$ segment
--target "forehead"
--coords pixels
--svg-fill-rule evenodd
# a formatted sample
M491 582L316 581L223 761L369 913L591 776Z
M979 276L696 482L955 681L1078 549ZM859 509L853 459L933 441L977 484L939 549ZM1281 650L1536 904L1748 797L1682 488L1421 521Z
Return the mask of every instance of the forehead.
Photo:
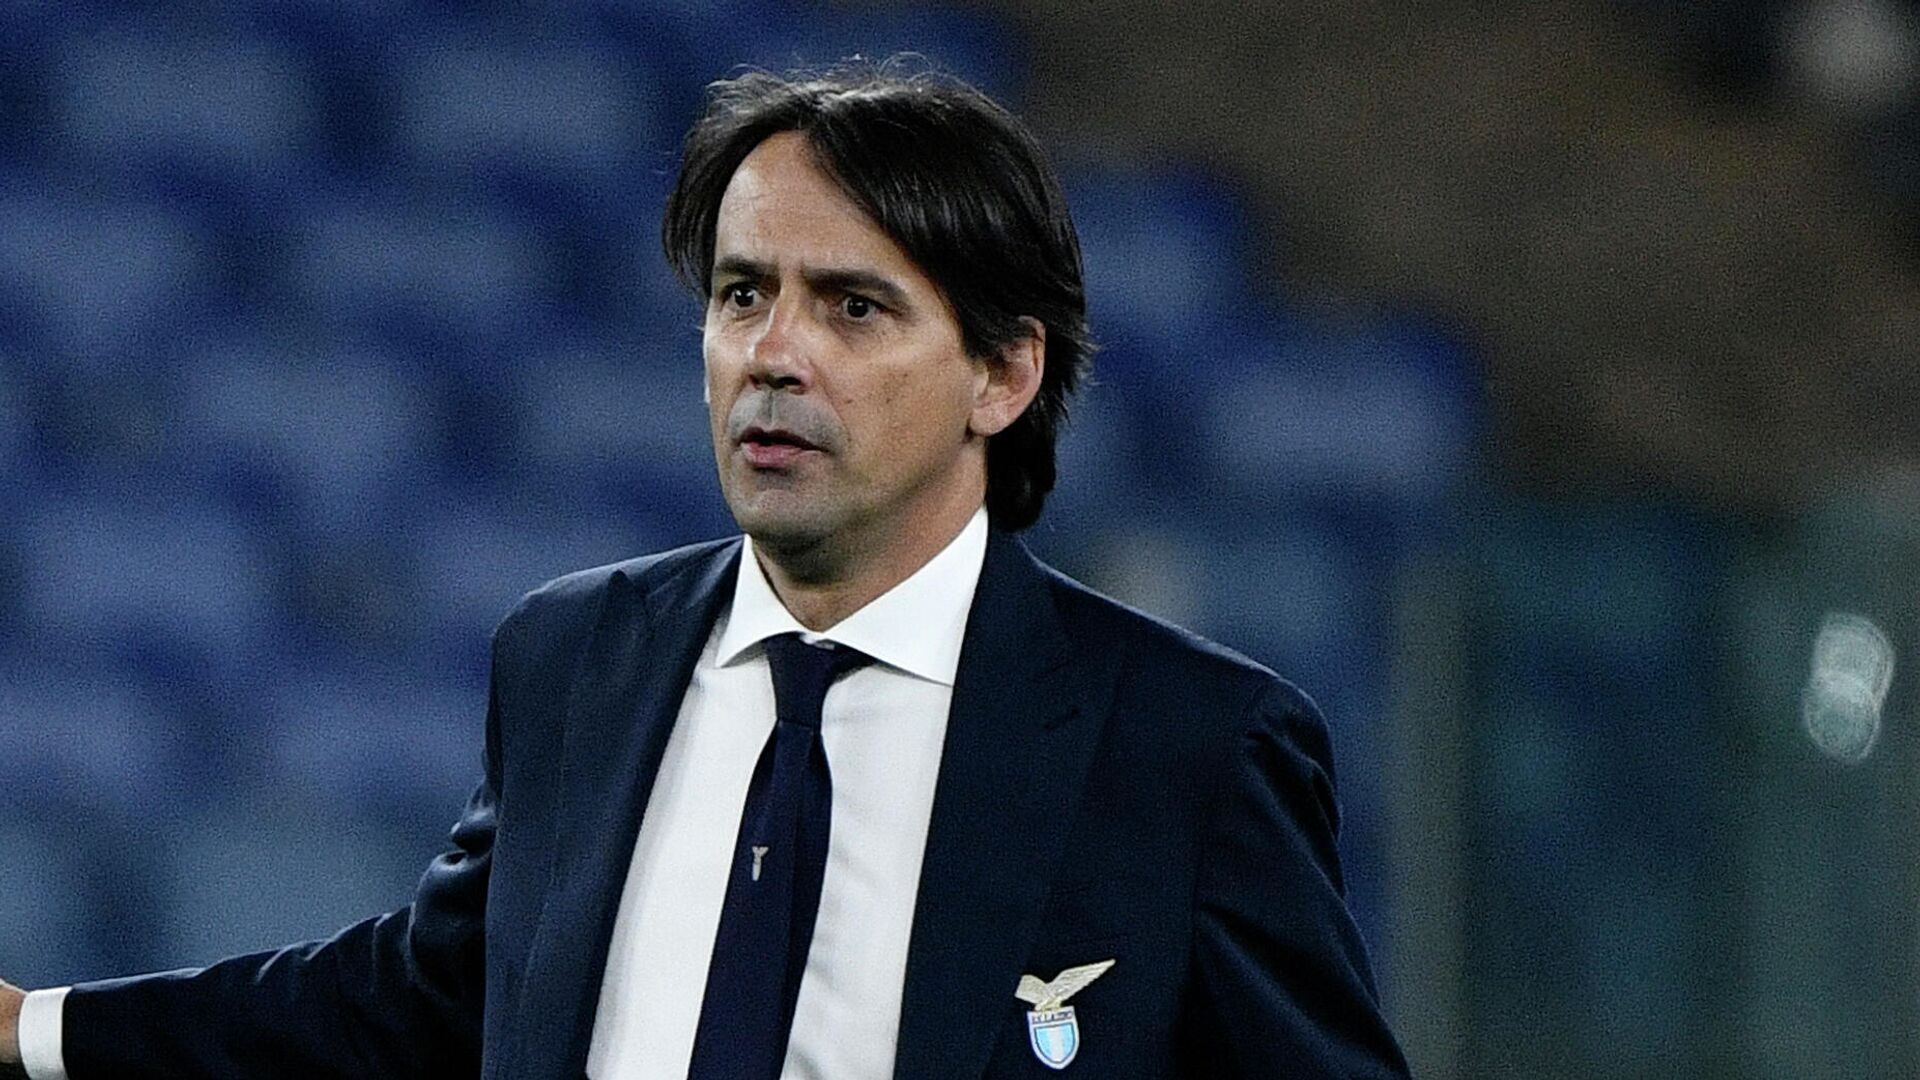
M856 261L898 270L912 267L904 251L817 163L803 135L783 131L767 138L748 154L732 176L719 204L715 233L715 261L734 255L767 262L840 263Z

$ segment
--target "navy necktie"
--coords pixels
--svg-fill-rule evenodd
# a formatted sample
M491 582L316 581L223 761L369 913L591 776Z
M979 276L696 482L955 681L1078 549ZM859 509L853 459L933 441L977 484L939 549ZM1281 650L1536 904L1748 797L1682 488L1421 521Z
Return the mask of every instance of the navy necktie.
M776 699L776 723L750 782L691 1058L687 1080L777 1080L782 1069L798 992L812 937L827 860L831 807L831 778L819 728L824 694L838 676L872 660L855 649L812 646L790 632L765 641Z

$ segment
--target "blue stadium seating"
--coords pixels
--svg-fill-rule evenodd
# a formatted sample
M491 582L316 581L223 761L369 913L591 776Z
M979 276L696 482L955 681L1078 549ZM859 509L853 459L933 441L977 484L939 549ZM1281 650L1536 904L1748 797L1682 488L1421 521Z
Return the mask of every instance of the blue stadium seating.
M708 81L747 63L775 67L911 48L1018 104L1026 74L1025 44L1005 16L960 6L908 5L857 11L774 4L610 0L526 7L302 1L181 16L107 2L0 7L0 94L31 122L0 131L0 648L0 924L31 928L0 940L0 974L33 982L185 962L327 933L340 923L398 903L458 810L475 768L489 629L525 590L568 570L732 531L713 486L701 394L697 307L660 265L656 227L678 140ZM1356 901L1376 941L1381 909L1380 795L1385 579L1471 476L1478 427L1471 350L1414 318L1339 325L1303 318L1256 267L1259 232L1231 183L1196 166L1069 163L1067 186L1085 246L1094 330L1106 347L1061 450L1062 485L1034 544L1065 566L1290 672L1322 699L1341 739Z

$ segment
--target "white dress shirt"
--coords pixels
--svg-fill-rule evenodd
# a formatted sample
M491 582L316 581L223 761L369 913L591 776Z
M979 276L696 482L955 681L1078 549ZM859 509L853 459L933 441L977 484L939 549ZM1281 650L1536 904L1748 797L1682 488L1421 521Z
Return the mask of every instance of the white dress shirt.
M783 1080L886 1080L893 1072L908 947L929 820L964 631L987 545L987 517L982 509L944 550L909 578L823 633L806 632L776 597L747 544L730 609L718 619L693 676L652 789L614 931L586 1073L593 1080L650 1080L686 1076L751 773L774 726L774 695L761 641L787 631L856 648L879 661L839 679L824 698L821 731L833 780L828 860L813 940L800 988Z
M586 1072L592 1080L646 1080L686 1076L750 776L774 724L774 696L761 641L787 631L856 648L879 661L842 677L824 698L821 730L833 781L829 853L813 940L799 994L782 1080L884 1080L893 1074L908 948L922 861L962 640L988 542L987 514L981 508L948 546L910 577L825 632L806 632L773 592L747 540L729 607L715 624L695 669L649 797L612 937ZM21 1049L30 1080L68 1080L61 1060L63 989L30 993L20 1018Z

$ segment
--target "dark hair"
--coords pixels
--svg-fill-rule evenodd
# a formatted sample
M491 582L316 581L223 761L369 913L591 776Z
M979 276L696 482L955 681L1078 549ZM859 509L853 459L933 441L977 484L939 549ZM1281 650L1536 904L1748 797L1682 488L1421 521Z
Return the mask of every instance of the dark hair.
M995 358L1005 346L1033 332L1021 317L1037 319L1046 329L1044 374L1035 399L1018 420L987 441L987 503L990 517L1003 528L1022 529L1035 522L1056 478L1055 441L1066 418L1068 397L1092 363L1079 244L1058 183L1035 138L1014 115L959 79L923 70L909 71L902 57L882 63L855 61L823 72L783 77L759 71L709 85L707 109L687 135L678 177L666 205L662 234L666 256L681 280L704 297L714 260L716 222L722 196L740 162L768 136L789 130L802 134L822 167L942 290L956 314L964 346L975 358Z

